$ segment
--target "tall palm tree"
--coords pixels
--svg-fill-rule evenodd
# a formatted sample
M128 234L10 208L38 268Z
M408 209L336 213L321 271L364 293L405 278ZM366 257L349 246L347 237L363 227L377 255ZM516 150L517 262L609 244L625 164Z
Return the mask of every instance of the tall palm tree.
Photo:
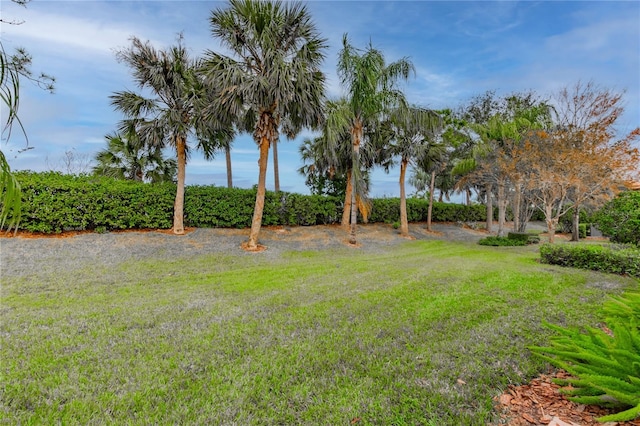
M432 157L435 150L432 145L439 145L436 140L437 134L442 126L442 118L434 111L416 106L412 106L406 109L400 108L391 114L393 133L391 145L391 154L400 158L400 176L399 180L400 190L400 208L401 236L408 237L408 224L405 187L405 179L407 167L425 155ZM432 183L435 179L435 169L433 169Z
M164 147L168 145L175 149L177 160L177 187L174 208L173 230L175 234L184 234L184 197L185 173L188 151L188 137L194 134L200 118L199 106L205 89L196 72L198 63L190 58L180 35L177 44L165 50L157 50L148 42L143 42L136 37L132 37L132 46L119 52L117 56L119 61L123 62L131 68L134 80L140 90L151 92L152 98L130 91L117 92L110 96L112 105L127 117L120 129L124 133L133 126L143 143L151 147ZM198 148L210 153L214 148L206 144L211 140L207 138L199 138Z
M155 183L160 182L173 182L176 174L177 164L174 159L165 159L160 146L145 146L140 140L137 134L133 131L125 135L117 133L106 135L107 148L97 153L95 157L97 165L93 167L94 174L109 176L116 178Z
M258 187L250 235L246 248L250 250L257 250L266 190L266 176L269 148L279 136L280 124L284 119L291 122L293 128L317 127L323 119L322 106L325 79L320 67L324 58L326 42L319 34L305 6L298 2L284 3L278 1L230 0L229 7L212 11L210 21L212 35L234 54L229 57L213 51L207 51L204 68L208 80L224 89L216 104L240 118L243 123L253 122L253 137L259 148L259 172Z
M365 50L356 49L349 42L346 33L343 37L343 45L338 58L338 74L346 94L346 102L329 114L327 120L327 137L330 142L337 141L345 131L351 136L352 148L352 168L351 179L353 190L351 194L350 231L349 243L356 244L357 211L356 194L363 193L359 183L364 181L361 177L360 155L361 147L371 141L370 135L376 135L376 132L368 130L380 125L381 120L392 110L406 104L404 94L395 87L400 80L407 80L414 69L412 63L406 58L387 65L383 54L370 44Z

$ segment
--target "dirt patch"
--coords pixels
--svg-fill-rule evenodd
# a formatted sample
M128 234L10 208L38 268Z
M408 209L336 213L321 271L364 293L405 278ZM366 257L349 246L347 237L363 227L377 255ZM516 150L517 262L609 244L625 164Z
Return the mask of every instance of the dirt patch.
M66 232L48 234L39 232L32 232L24 230L17 231L5 232L0 233L0 238L19 238L32 239L49 238L54 239L69 238L88 234L92 235L101 233L92 230L74 231L64 231ZM155 232L170 235L181 236L190 234L198 228L192 227L185 227L184 233L179 235L174 233L172 229L137 229L115 230L110 231L108 232L118 234L135 233L146 233Z

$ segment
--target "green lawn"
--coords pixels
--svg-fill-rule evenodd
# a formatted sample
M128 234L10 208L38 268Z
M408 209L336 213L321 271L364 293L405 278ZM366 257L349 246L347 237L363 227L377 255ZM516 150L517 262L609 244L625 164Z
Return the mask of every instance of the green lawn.
M536 247L500 248L438 241L414 241L376 253L351 249L290 253L276 260L263 254L128 263L113 269L90 268L34 280L3 277L1 311L0 424L125 424L350 425L439 425L484 424L494 419L492 398L509 384L525 382L545 366L531 358L527 345L544 343L547 335L542 320L565 325L597 324L594 314L606 295L637 286L637 280L539 264Z

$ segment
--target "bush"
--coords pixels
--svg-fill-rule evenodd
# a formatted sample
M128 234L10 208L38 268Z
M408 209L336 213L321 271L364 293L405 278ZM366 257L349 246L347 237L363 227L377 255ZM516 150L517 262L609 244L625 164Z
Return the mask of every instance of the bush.
M488 246L524 246L528 244L528 240L517 239L513 239L506 237L490 236L479 240L478 244Z
M634 244L640 246L640 191L627 191L622 193L617 197L606 204L595 216L595 221L599 230L605 235L609 236L612 242Z
M575 329L568 329L548 324L547 326L558 333L551 341L551 347L531 347L532 352L557 367L565 370L576 378L555 381L564 386L569 385L573 388L561 390L573 401L582 404L592 404L623 409L620 413L597 418L602 422L617 422L635 419L640 416L640 294L633 293L623 297L614 298L605 304L604 311L607 316L606 321L611 333L595 328L588 328L585 333Z
M540 243L540 236L535 234L529 234L528 239L528 244L536 244Z
M510 232L507 234L507 238L509 239L521 241L525 243L528 243L529 239L529 235L528 233L514 232Z
M486 210L485 206L481 205L466 205L434 202L432 209L432 221L437 222L472 222L485 220ZM400 212L400 198L381 198L372 200L372 209L369 221L373 222L392 223L399 220ZM406 200L407 202L407 216L409 222L422 222L427 221L428 215L428 200L415 198L410 198Z
M91 230L98 229L102 232L113 229L146 228L171 228L175 185L169 184L146 185L138 182L120 180L104 177L62 175L55 172L38 173L28 172L20 172L16 175L22 187L23 213L19 228L33 232L56 233L71 230Z
M599 271L608 273L625 274L635 277L640 278L640 250L632 247L624 247L592 245L554 244L545 244L540 247L541 262L545 263Z
M23 189L23 215L18 228L34 232L57 233L69 230L96 230L102 233L114 229L171 228L176 187L173 183L151 184L121 180L100 176L74 176L51 172L44 173L18 172L17 177ZM184 221L186 226L207 227L243 228L250 227L255 203L256 189L230 189L221 187L195 185L185 187ZM342 210L342 200L331 196L309 195L266 191L262 225L314 225L340 222ZM480 205L471 206L441 203L433 203L433 222L471 222L484 220L485 208ZM393 223L399 221L399 198L373 199L370 222ZM428 200L407 199L408 221L427 221Z

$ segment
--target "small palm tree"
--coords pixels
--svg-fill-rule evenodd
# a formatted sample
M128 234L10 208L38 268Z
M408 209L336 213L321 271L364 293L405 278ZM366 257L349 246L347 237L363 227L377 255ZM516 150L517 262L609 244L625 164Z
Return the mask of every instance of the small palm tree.
M391 154L400 158L400 209L401 235L408 236L408 223L406 203L405 182L407 167L425 156L432 158L436 150L434 146L439 145L436 140L437 134L442 125L442 120L436 112L428 109L413 106L407 109L402 108L395 111L391 115L393 133L391 147Z
M412 63L406 58L387 65L383 53L369 45L364 51L352 47L345 33L343 37L343 47L338 58L338 74L346 94L346 100L328 114L326 136L330 142L337 142L345 132L350 135L352 144L352 169L351 178L353 190L351 196L350 233L349 242L356 245L357 209L357 194L364 194L364 189L360 183L365 181L362 177L360 155L362 146L372 142L382 134L380 124L389 112L406 104L404 94L395 87L399 80L406 80L414 69Z
M290 122L292 128L317 127L323 119L322 104L324 93L324 75L320 70L327 42L320 36L305 6L297 2L286 3L254 0L230 0L228 8L213 10L210 19L212 35L231 51L234 56L227 56L208 50L203 68L208 82L223 89L216 101L218 108L238 117L237 121L251 125L254 139L259 148L259 175L256 199L249 241L245 244L248 250L258 249L258 238L262 220L266 188L266 176L269 148L279 136L280 124L284 121Z
M135 132L130 132L127 136L117 133L106 135L107 148L97 153L95 157L97 164L93 169L94 174L104 175L120 179L125 179L153 183L174 181L177 169L176 159L165 159L160 146L145 146Z
M306 138L300 146L299 149L300 156L303 162L303 166L297 171L302 175L306 177L306 183L313 194L321 195L344 196L346 188L346 174L349 162L345 160L336 166L331 160L333 153L329 152L330 148L326 142L326 138L320 136L312 139Z
M162 148L168 145L175 149L177 156L177 187L174 208L173 230L174 234L184 234L183 212L184 206L185 171L188 151L188 136L194 132L198 115L199 98L203 92L203 86L196 74L197 64L189 56L180 36L177 44L166 50L157 50L148 42L144 43L136 37L132 37L132 46L117 53L118 59L130 67L135 81L140 89L151 92L152 97L145 97L140 94L128 91L114 93L111 97L111 102L114 107L124 113L128 120L124 121L121 131L125 132L133 126L145 146Z
M449 153L446 144L439 142L435 143L426 144L416 158L416 165L421 171L429 176L429 198L427 218L427 230L432 231L432 213L436 180L436 176L444 171L446 167Z

